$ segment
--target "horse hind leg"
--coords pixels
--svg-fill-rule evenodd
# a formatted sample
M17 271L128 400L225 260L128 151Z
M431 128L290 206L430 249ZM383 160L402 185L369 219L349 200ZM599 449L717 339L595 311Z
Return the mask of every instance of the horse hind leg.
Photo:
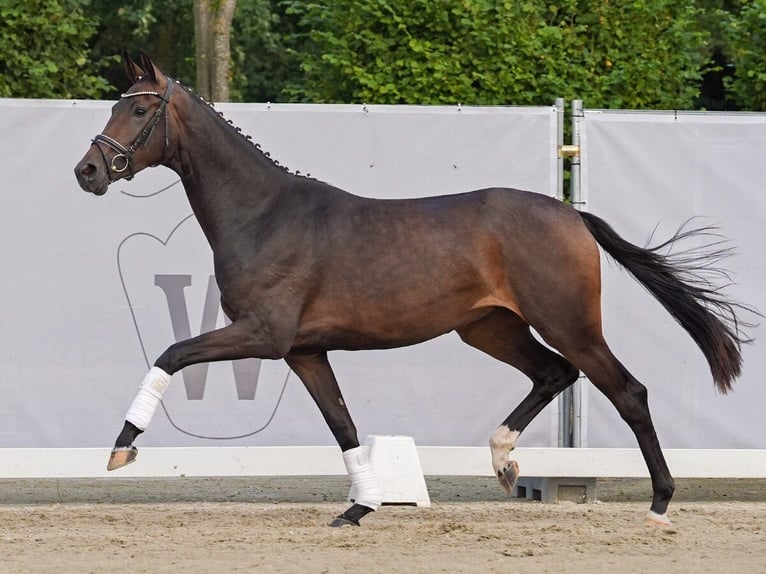
M494 469L503 488L510 492L518 477L518 465L509 459L509 454L515 447L518 437L539 412L557 395L576 380L581 369L589 379L613 404L634 433L650 473L653 491L652 504L645 523L652 525L669 526L667 507L676 487L661 450L648 407L647 391L614 356L600 334L593 334L592 327L566 333L542 330L541 335L544 340L563 353L563 357L538 342L532 335L527 324L516 315L508 311L498 309L482 319L459 330L460 336L469 344L519 369L532 380L533 388L495 432L490 441Z
M674 482L661 449L649 411L647 390L619 361L612 353L601 337L587 345L579 345L573 350L563 350L573 363L579 366L594 386L599 389L616 408L622 418L633 431L648 468L652 482L653 496L651 507L646 519L647 525L670 526L671 522L667 517L667 508L675 490Z
M517 462L510 459L510 452L515 449L518 437L535 417L563 390L577 380L580 372L563 357L547 348L534 338L527 323L510 311L498 308L483 318L460 329L458 333L465 342L499 360L517 368L531 379L533 388L496 430L490 440L493 468L503 489L511 494L519 476L519 468Z

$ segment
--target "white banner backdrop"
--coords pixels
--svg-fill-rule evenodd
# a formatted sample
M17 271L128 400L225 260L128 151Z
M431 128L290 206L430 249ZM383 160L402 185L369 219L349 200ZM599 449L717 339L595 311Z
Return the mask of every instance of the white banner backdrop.
M131 182L119 181L100 199L80 191L72 170L109 117L111 102L0 100L0 178L3 182L0 264L0 447L110 447L147 368L175 338L223 325L212 275L212 257L175 174L164 168L148 169ZM556 192L556 113L554 108L487 108L240 105L219 105L221 111L283 164L361 195L380 197L410 197L451 193L498 185L534 190L553 196ZM408 434L420 445L484 446L493 430L530 389L525 377L448 336L411 348L381 352L331 353L330 357L362 439L366 434ZM175 375L163 406L139 446L333 445L333 438L301 384L282 361L222 363ZM534 422L523 438L523 447L556 445L555 404Z
M763 151L766 147L766 114L663 113L586 111L581 127L582 181L586 210L603 217L628 240L643 246L656 226L653 244L670 237L683 222L694 216L691 226L717 225L736 248L736 254L724 262L736 284L724 291L734 298L766 311L763 286L766 279L766 259L764 255L764 226L766 222L766 197L763 193ZM604 325L606 338L616 355L649 390L650 407L662 446L669 448L766 448L766 426L764 422L766 353L766 329L762 326L749 331L757 342L743 347L744 369L733 393L725 397L715 391L705 359L689 337L637 283L613 263L604 260ZM584 416L583 447L636 447L635 439L609 402L591 386L586 384Z

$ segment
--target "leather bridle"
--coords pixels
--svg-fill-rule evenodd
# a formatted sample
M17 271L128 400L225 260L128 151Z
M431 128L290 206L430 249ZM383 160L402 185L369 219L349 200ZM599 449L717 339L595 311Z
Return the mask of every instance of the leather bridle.
M174 82L170 77L166 77L167 84L164 96L155 91L141 91L121 94L121 99L145 95L157 96L162 102L150 120L145 125L141 132L130 146L126 147L112 138L101 133L95 136L92 141L100 151L106 167L109 182L114 181L112 174L121 174L129 169L129 175L125 178L130 181L135 175L131 161L134 154L149 138L162 117L164 116L165 140L165 148L169 146L168 135L168 121L167 106L169 102ZM109 161L100 143L105 145L117 152Z

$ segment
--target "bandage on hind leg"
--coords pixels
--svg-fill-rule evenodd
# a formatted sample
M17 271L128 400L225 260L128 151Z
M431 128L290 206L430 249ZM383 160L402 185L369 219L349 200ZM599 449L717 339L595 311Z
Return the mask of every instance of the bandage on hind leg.
M376 476L370 464L364 447L360 446L342 453L345 465L353 486L356 491L356 498L355 503L369 508L376 511L382 503L382 493Z
M139 429L143 431L148 427L159 404L168 386L172 376L159 367L152 367L142 382L137 395L133 401L126 415L126 420L134 425Z

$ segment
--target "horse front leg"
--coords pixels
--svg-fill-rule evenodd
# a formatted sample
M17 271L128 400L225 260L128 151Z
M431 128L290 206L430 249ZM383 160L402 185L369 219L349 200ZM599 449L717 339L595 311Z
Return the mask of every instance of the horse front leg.
M333 527L352 525L359 526L361 518L369 513L378 509L382 501L382 495L377 478L372 469L364 449L359 444L356 428L351 418L328 360L325 352L311 355L293 354L289 355L284 359L301 380L319 408L321 413L329 427L341 449L345 466L357 493L357 498L352 506L328 524Z
M284 356L289 348L288 344L281 345L258 335L264 331L254 320L238 320L227 326L172 345L159 357L140 385L139 390L126 415L123 428L116 440L106 470L114 470L133 462L137 456L137 449L133 444L138 435L145 431L149 425L174 373L187 366L198 363L249 358L275 359Z

